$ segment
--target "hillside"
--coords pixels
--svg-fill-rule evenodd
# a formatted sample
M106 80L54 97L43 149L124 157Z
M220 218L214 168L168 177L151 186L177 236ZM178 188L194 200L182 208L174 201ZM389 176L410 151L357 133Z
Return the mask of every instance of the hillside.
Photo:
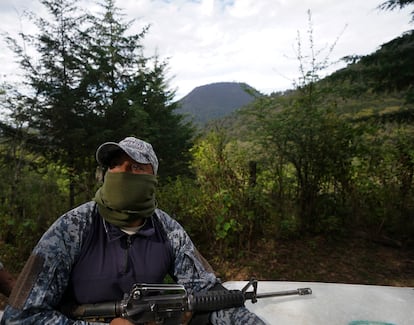
M197 125L202 126L208 121L221 118L230 114L236 110L252 102L259 93L254 89L248 85L243 83L229 82L220 82L197 87L179 101L179 108L176 113L184 114Z
M413 66L414 34L412 30L389 42L384 44L374 53L364 56L351 56L343 59L348 62L348 66L333 73L320 81L321 85L324 85L333 90L340 88L342 98L346 97L338 108L342 113L354 115L368 107L376 107L375 112L390 115L389 108L393 107L391 115L400 115L405 119L407 114L405 109L395 112L395 107L402 107L407 108L407 104L414 102L414 91L410 85L413 79ZM197 125L203 127L216 121L228 126L230 130L237 131L238 127L234 128L234 124L245 125L245 121L241 122L233 121L241 118L235 113L254 101L256 96L262 96L259 92L245 83L229 82L218 82L197 87L184 97L178 101L180 107L176 112L185 115ZM284 93L272 94L272 98L282 96ZM293 91L287 91L285 95L291 95ZM336 92L332 91L334 97Z
M355 87L351 89L355 92L362 93L371 89L374 93L379 94L386 92L395 92L406 91L408 88L406 102L414 102L412 85L414 78L414 30L411 30L392 40L384 44L375 52L369 55L363 56L351 56L344 58L348 63L347 67L337 71L327 78L331 82L342 82L347 81Z
M384 44L375 52L365 56L351 56L343 59L348 62L347 66L318 81L315 86L324 94L325 103L334 103L337 111L355 122L363 120L376 120L381 123L396 121L414 121L414 89L413 85L414 79L414 31L412 30ZM249 111L256 111L253 104L231 113L217 121L213 121L211 125L218 124L227 130L227 135L231 138L242 139L249 135L246 129L251 123L251 114L243 114ZM266 99L267 102L280 103L297 94L297 90L288 90L284 92L270 94Z
M354 115L368 107L376 107L376 113L382 112L389 116L389 108L393 107L392 116L399 115L406 117L406 110L395 112L395 108L414 101L414 91L410 85L413 79L413 66L414 34L412 30L389 42L384 44L374 53L364 56L351 56L343 59L348 62L348 66L333 73L320 81L321 85L332 90L333 97L336 89L341 88L341 97L345 98L338 109L345 113ZM197 126L204 127L217 121L228 126L230 130L237 131L238 127L234 128L234 124L245 125L245 121L241 122L233 121L241 118L236 114L239 109L245 108L262 94L245 83L229 82L218 82L197 87L184 97L178 101L180 107L176 112L183 114ZM283 92L270 96L275 97L284 96ZM293 91L287 91L284 95L291 95Z

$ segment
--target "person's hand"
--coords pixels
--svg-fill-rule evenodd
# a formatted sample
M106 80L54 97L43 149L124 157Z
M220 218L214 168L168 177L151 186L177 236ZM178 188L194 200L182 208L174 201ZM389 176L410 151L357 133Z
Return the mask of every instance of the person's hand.
M180 324L184 325L187 325L190 321L192 317L192 312L185 312L183 315L182 319L182 323Z
M110 323L110 325L135 325L126 319L122 318L114 318ZM183 315L181 322L181 325L187 325L190 321L192 317L192 312L185 312ZM146 325L156 325L156 322L147 322Z
M110 323L110 325L134 325L134 324L127 320L128 319L120 318L114 318Z
M114 318L110 323L110 325L135 325L126 319L120 318ZM148 322L144 324L147 325L156 325L156 322Z

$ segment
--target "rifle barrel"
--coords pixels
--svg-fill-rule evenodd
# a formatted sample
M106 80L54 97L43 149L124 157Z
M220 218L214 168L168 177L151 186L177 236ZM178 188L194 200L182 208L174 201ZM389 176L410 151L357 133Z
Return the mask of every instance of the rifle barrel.
M262 293L258 294L254 292L246 292L245 294L246 300L251 300L254 304L258 298L263 298L278 297L282 296L299 295L308 295L312 294L312 292L311 288L299 288L295 290L280 291L274 292Z
M299 295L308 295L312 294L312 290L309 288L299 288L295 290L280 291L276 292L263 293L257 294L256 298L261 298L276 297L280 296Z

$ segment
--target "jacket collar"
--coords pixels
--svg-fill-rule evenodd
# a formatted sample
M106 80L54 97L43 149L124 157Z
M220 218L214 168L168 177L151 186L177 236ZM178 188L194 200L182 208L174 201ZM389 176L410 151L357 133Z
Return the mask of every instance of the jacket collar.
M124 232L118 227L112 224L107 222L104 218L100 217L102 218L103 226L107 235L109 241L113 241L126 236L130 236L128 234ZM153 220L154 216L154 215L147 219L147 221L143 227L138 230L138 232L132 235L131 236L135 236L149 237L155 234L155 228Z

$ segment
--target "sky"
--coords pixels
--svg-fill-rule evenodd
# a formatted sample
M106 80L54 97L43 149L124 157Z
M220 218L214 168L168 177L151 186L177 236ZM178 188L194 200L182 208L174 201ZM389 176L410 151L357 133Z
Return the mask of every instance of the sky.
M135 21L130 29L130 33L139 33L143 27L149 24L150 28L143 43L147 55L157 54L162 60L168 60L168 70L167 75L170 89L176 90L176 99L180 99L196 87L217 82L244 82L265 94L291 89L300 76L298 54L300 45L302 58L310 57L310 48L314 50L316 62L322 62L327 58L330 67L321 72L321 77L345 66L340 58L350 55L365 55L375 52L383 44L412 29L414 24L410 23L412 6L402 10L384 11L376 8L385 0L186 0L115 0L116 6L120 8L125 15L125 21L131 20ZM30 32L34 29L27 20L20 18L23 10L30 10L38 16L46 17L45 10L38 0L0 0L0 33L6 32L15 37L19 31ZM15 63L13 54L0 39L0 82L18 80L19 70ZM80 0L79 4L90 11L96 11L95 0ZM309 11L311 15L313 46L309 44ZM306 70L310 67L304 59Z

